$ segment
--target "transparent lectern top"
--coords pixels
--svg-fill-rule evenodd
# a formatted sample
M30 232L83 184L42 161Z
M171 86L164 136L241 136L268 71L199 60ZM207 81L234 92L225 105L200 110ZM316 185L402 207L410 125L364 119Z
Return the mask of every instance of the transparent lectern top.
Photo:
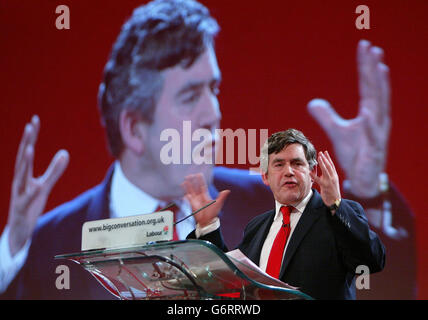
M55 259L68 259L78 263L95 277L107 290L120 299L257 299L310 299L310 297L299 291L280 282L264 277L261 273L250 266L227 256L217 247L209 242L198 240L186 240L182 241L168 242L126 248L91 250L78 253L58 255Z

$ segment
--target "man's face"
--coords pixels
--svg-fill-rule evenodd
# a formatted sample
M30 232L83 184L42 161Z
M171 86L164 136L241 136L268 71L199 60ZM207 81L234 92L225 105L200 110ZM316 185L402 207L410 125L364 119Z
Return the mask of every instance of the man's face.
M221 76L214 50L208 47L203 54L196 60L190 68L185 69L179 65L163 71L163 87L155 111L154 120L149 128L144 157L158 173L163 186L167 188L166 192L175 192L177 196L182 195L180 184L184 182L184 177L190 174L201 172L208 183L212 180L212 171L214 160L209 163L195 164L193 160L186 164L185 155L189 155L189 148L193 150L196 145L200 144L203 139L199 141L191 141L187 132L183 132L183 121L191 121L186 123L187 128L191 127L191 135L197 129L206 129L210 131L213 140L215 136L215 131L219 126L221 115L217 95ZM161 133L166 129L172 129L179 133L180 140L175 142L180 154L180 164L164 164L160 158L161 150L172 140L160 141ZM210 139L207 143L211 149L214 141Z
M302 145L295 143L284 147L280 152L276 154L274 153L269 155L268 171L261 176L266 185L270 186L276 200L282 204L295 206L301 202L307 195L309 193L312 186L312 179L310 175L311 170L305 156L304 149ZM313 173L316 170L314 166Z

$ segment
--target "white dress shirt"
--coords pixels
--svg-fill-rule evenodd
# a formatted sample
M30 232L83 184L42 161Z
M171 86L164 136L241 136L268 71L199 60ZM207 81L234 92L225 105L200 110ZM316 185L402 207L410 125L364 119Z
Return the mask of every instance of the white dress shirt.
M0 293L4 292L15 277L24 264L28 255L29 248L32 240L27 240L24 246L12 257L10 250L9 243L9 228L10 227L6 226L0 238Z
M276 208L275 217L268 234L263 245L260 257L259 266L263 271L266 271L267 264L269 257L270 252L277 234L282 226L282 214L279 209L284 205L275 200ZM291 211L290 218L290 233L288 237L284 252L285 253L289 242L291 238L297 224L303 212L314 191L310 190L309 194Z
M159 206L164 207L169 204L152 197L131 183L124 174L118 160L114 165L114 170L111 183L109 208L111 218L124 217L133 215L153 213ZM10 251L8 240L9 228L6 226L0 238L0 293L4 292L25 263L31 243L29 239L26 244L12 257ZM195 228L195 221L193 216L181 222L176 227L179 239L185 239L188 234ZM175 218L178 221L191 213L191 207L187 200L181 199L174 202L179 208Z
M110 196L110 203L109 205L111 218L121 217L125 217L133 215L146 214L152 213L157 210L158 207L166 207L169 203L154 198L140 189L129 181L124 174L119 162L116 161L111 185ZM185 239L188 234L195 229L195 221L193 216L192 216L176 225L176 229L179 239ZM182 219L192 212L191 207L188 201L184 199L179 199L174 202L179 209L176 213L175 221L177 221Z

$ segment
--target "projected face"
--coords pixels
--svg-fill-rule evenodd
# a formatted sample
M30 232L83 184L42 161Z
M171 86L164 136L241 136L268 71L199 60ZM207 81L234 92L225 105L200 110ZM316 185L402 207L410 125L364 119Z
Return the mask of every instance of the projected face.
M192 156L192 150L201 145L201 141L213 150L215 129L219 127L221 116L217 95L221 75L213 48L208 48L189 68L185 69L181 66L176 66L163 71L164 84L155 111L154 120L148 131L149 139L148 139L144 156L150 159L152 170L156 171L163 186L176 196L182 195L182 190L180 186L186 175L201 172L209 183L212 179L212 169L215 161L205 161L201 164L196 164ZM205 129L206 132L210 132L210 138L192 141L192 134L198 129ZM170 146L168 154L178 160L166 165L161 156L165 156L166 145ZM165 129L176 134L161 142L162 133L165 137Z

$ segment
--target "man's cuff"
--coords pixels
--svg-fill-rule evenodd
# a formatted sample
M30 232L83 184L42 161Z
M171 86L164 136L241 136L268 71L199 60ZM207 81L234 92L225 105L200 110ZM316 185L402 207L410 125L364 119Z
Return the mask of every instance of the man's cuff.
M9 241L9 228L10 227L6 226L0 238L0 293L4 292L20 270L24 264L28 255L29 248L31 244L31 240L28 240L22 248L12 257L10 252Z
M210 224L202 228L199 227L199 224L196 225L195 233L196 237L196 238L200 238L200 237L205 235L216 230L216 229L220 228L220 221L218 217L216 217Z

